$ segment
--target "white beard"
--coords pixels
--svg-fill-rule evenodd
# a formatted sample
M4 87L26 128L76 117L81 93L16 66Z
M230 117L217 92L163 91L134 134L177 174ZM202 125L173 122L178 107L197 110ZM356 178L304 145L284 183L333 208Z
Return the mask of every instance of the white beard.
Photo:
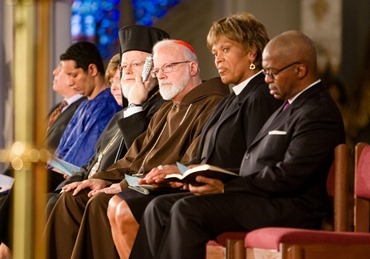
M184 76L182 80L177 82L174 84L169 83L168 85L166 81L164 81L159 83L160 94L164 100L170 100L177 96L180 92L182 92L190 80L190 76L187 72L186 75L187 76Z
M132 87L132 85L130 85L126 84L126 85L121 86L122 93L125 98L128 99L129 93Z

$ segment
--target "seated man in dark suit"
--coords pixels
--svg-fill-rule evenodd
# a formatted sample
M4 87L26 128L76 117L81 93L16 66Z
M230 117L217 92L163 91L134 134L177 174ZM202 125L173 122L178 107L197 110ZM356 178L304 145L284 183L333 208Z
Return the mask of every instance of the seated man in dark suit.
M240 177L225 183L218 180L198 176L197 181L205 184L201 186L187 186L191 193L185 194L170 194L157 197L148 205L142 218L130 258L204 258L206 242L225 231L248 231L258 228L272 226L311 228L320 228L323 217L326 215L329 205L326 188L326 179L333 160L335 146L346 141L342 117L335 103L323 86L317 74L316 51L313 42L305 35L296 31L289 31L277 36L268 43L263 52L263 65L265 80L269 84L270 92L275 98L285 100L286 104L270 117L245 152L239 173Z
M68 86L67 81L68 79L66 74L62 72L61 63L54 69L53 74L54 78L53 83L53 90L58 94L63 97L63 101L55 106L50 113L49 120L46 133L46 138L47 146L51 151L55 151L58 146L64 131L80 103L87 98L84 97L75 90ZM60 111L58 111L60 107L62 107Z

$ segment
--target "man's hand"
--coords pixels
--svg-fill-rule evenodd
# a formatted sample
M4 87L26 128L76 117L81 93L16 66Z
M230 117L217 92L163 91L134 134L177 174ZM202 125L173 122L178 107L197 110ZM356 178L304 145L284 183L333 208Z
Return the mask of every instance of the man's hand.
M171 174L180 174L180 171L179 171L177 166L173 165L166 165L164 166L160 165L160 166L153 168L143 179L138 182L140 184L156 184L162 182L166 175Z
M197 195L210 194L214 194L223 193L224 191L224 186L223 182L217 179L214 179L201 176L196 176L196 181L200 183L204 183L204 185L200 186L187 185L186 188L190 190L193 194Z
M149 89L148 88L149 84L148 80L144 85L141 80L142 80L141 75L139 75L135 77L135 83L131 88L128 95L128 101L129 103L140 104L144 103L147 99L148 97Z
M180 172L177 166L175 165L166 165L164 166L160 165L160 166L153 168L143 179L138 181L138 184L150 184L157 188L161 186L168 186L168 185L172 188L178 188L182 186L183 186L183 184L178 182L173 182L167 183L163 182L163 180L167 174L180 174Z
M66 192L74 190L72 194L73 196L77 195L80 191L86 188L89 188L93 190L97 190L105 188L108 184L105 180L99 179L89 179L87 180L86 180L78 182L74 182L65 186L62 188L62 192Z
M114 194L116 194L122 191L120 184L121 183L115 183L108 187L101 189L97 190L93 190L88 193L88 197L91 197L99 193Z

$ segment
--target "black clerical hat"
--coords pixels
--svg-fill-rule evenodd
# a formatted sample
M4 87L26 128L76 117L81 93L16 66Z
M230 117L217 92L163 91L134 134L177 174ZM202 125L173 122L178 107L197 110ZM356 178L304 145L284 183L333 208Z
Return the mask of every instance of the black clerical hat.
M153 47L156 42L166 38L170 38L169 34L162 30L157 28L153 27L138 25L129 25L131 26L126 26L120 29L119 34L120 45L121 51L121 56L125 51L137 50L145 52L151 53Z

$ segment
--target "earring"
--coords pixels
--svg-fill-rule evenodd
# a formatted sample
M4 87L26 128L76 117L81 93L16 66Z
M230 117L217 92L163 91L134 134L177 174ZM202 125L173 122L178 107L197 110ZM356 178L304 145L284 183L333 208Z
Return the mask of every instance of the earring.
M256 67L254 63L252 62L249 67L250 70L254 70Z

